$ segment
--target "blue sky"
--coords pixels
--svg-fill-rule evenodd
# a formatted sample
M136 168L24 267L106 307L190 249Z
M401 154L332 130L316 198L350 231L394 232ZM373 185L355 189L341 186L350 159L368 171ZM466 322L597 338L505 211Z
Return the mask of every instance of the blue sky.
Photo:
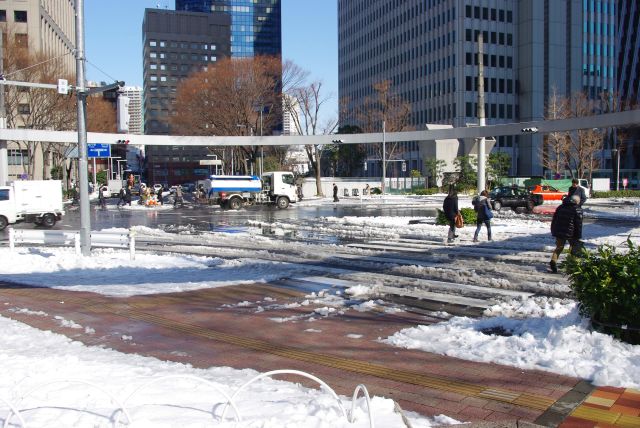
M87 61L87 80L112 82L116 80L124 80L127 85L142 86L142 22L145 8L156 8L158 4L163 8L174 9L176 3L172 0L86 0L85 5L85 45ZM304 69L310 71L312 80L322 80L329 93L333 95L332 103L328 105L322 117L337 115L338 96L337 35L337 9L336 0L282 0L282 21L283 57L293 61Z

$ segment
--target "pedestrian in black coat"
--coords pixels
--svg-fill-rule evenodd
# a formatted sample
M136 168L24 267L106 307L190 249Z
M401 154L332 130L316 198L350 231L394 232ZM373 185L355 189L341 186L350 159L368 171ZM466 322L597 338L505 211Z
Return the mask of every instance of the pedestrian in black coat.
M454 237L455 238L459 236L455 234L455 219L456 215L460 213L458 206L458 197L456 189L452 186L451 186L448 194L445 198L443 204L443 211L445 216L449 223L448 242L450 243L454 241Z
M338 202L339 201L338 194L338 187L334 182L333 187L333 200L334 202Z
M564 248L567 241L569 242L571 250L571 254L578 255L582 247L581 239L582 237L583 213L580 204L580 197L577 193L564 199L563 203L555 210L551 225L551 233L556 239L556 247L551 257L550 266L552 272L557 273L557 261Z
M99 190L99 194L98 196L100 205L102 209L106 209L106 199L104 193L104 187L102 186L100 186Z
M160 205L163 205L163 189L161 188L159 188L157 192L157 200Z

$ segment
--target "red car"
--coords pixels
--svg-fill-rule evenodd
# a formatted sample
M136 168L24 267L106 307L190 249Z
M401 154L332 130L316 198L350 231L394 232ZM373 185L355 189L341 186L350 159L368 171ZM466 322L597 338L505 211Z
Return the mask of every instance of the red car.
M567 195L567 192L562 192L549 185L535 185L530 193L542 195L543 201L562 201L563 197Z

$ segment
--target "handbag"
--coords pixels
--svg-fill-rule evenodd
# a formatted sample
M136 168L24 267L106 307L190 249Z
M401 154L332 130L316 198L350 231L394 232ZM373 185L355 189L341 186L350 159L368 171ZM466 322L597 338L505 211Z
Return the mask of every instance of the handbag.
M457 213L454 219L455 224L456 228L460 228L464 227L464 223L462 215L459 213Z
M493 218L493 213L492 211L487 204L486 202L484 205L483 203L484 215L486 219L490 219Z

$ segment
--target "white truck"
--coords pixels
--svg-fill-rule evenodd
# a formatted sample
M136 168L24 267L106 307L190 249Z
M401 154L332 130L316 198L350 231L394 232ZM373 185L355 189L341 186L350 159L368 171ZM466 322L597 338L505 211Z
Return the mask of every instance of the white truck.
M62 199L62 182L58 180L45 180L41 181L14 181L8 186L0 186L0 231L8 225L20 221L31 222L49 228L54 226L56 222L60 220L64 214Z
M268 172L263 174L261 178L257 176L239 176L213 175L203 183L205 192L210 202L218 204L223 208L236 210L245 205L262 204L274 204L280 209L286 209L291 203L295 203L297 199L297 192L293 172Z

